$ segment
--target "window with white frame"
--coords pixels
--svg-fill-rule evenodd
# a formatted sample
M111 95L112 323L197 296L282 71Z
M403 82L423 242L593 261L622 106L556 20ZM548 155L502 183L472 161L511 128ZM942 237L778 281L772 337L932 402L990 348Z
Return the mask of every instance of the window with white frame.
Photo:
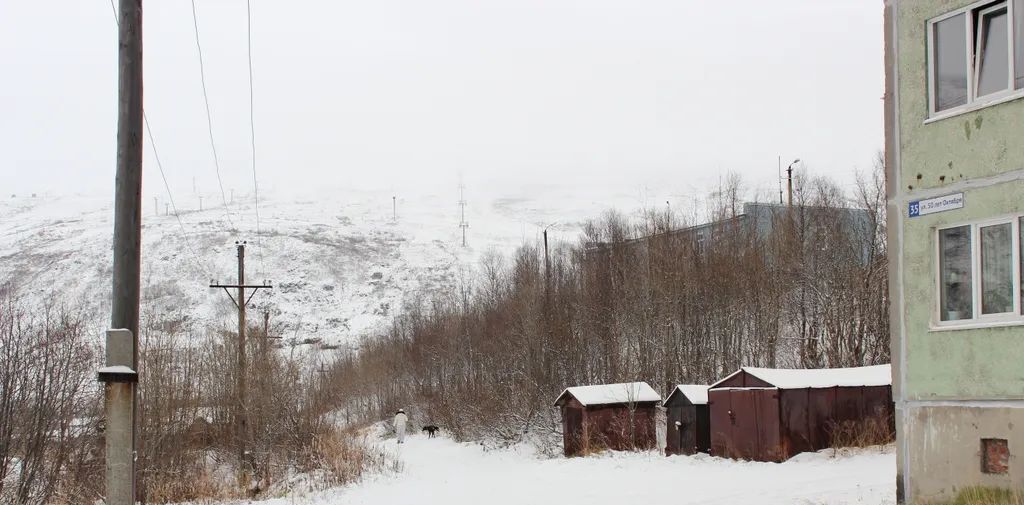
M980 2L928 21L929 102L931 116L941 116L975 108L1007 99L1024 96L1024 0L1002 0Z
M1024 255L1022 251L1023 216L1012 217L937 229L938 283L938 321L940 326L970 323L1024 322L1021 300L1024 295L1021 273L1024 268Z

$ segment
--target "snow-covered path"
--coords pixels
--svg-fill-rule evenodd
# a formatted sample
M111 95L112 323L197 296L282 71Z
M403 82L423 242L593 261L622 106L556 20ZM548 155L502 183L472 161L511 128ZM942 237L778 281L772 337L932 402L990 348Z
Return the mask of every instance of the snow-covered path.
M514 450L483 451L479 446L457 443L445 438L429 439L414 435L399 450L393 439L385 441L385 449L397 455L405 467L400 474L369 479L358 485L310 497L310 502L318 504L504 505L581 503L586 505L669 502L680 504L889 504L894 503L895 456L891 450L872 449L833 458L826 454L803 454L784 464L740 462L702 456L665 458L654 453L634 454L621 453L589 458L543 459Z

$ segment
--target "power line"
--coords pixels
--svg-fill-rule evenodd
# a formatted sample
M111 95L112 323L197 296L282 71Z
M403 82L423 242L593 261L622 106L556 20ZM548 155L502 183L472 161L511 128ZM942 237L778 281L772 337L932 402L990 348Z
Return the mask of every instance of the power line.
M201 262L192 245L179 214L176 208L172 194L156 148L154 137L148 120L148 116L143 111L143 117L147 133L156 163L165 187L167 193L171 208L174 213L187 248L190 252L197 265L200 269L205 271L209 277L211 274L211 270Z
M156 146L154 137L148 120L148 116L143 110L143 118L147 135L154 157L155 161L166 191L171 208L177 220L182 236L187 248L191 254L194 262L199 269L205 271L207 276L211 276L211 271L199 258L192 245L176 207L171 190L160 160ZM114 0L110 0L116 26L120 26L120 21L118 17L118 12Z
M250 112L251 149L252 155L252 168L253 176L256 224L256 241L260 259L261 269L261 273L265 278L265 267L263 251L261 240L258 187L256 168L256 147L254 121L253 67L252 58L252 17L251 0L247 0L247 43L248 57Z
M231 216L231 212L227 200L220 172L219 161L215 144L212 123L212 117L205 78L205 68L202 53L197 17L197 12L195 0L191 1L195 37L198 55L202 88L207 119L210 142L213 156L216 175L228 223L231 228L235 228Z

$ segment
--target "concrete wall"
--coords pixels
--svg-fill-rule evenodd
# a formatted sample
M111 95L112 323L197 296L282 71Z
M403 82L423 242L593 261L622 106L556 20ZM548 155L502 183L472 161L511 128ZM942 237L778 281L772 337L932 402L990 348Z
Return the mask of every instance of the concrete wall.
M906 434L908 443L914 449L909 452L909 464L913 472L907 492L917 502L953 496L965 485L981 485L993 487L1024 488L1024 465L1015 460L1016 453L1024 450L1024 409L991 407L936 407L917 408L910 410ZM982 473L982 438L999 438L1008 440L1010 456L1007 475L997 475Z
M1011 454L1024 445L1024 437L1012 428L1024 420L1024 325L966 329L934 329L938 301L935 228L1024 212L1024 98L928 123L926 20L974 3L966 0L886 0L887 74L886 115L890 273L891 279L894 382L900 450L898 458L901 492L906 491L906 502L949 496L964 485L1023 486L1024 463L1015 463L1011 456L1008 475L981 474L981 437L1007 437ZM965 208L908 219L908 202L963 191Z

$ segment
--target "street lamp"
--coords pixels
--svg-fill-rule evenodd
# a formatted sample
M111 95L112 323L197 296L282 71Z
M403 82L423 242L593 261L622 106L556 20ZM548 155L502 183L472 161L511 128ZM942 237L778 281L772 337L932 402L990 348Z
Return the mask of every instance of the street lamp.
M787 168L787 181L788 199L788 203L791 207L792 203L792 197L793 193L792 188L792 180L793 182L792 173L792 166L802 161L797 157Z

